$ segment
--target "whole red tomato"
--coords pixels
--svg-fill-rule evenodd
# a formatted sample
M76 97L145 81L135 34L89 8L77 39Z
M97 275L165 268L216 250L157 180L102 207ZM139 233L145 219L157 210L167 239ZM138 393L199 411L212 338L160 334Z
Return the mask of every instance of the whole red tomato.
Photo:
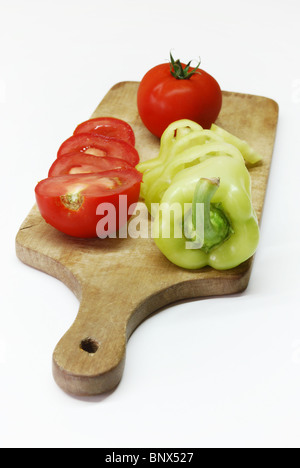
M194 68L190 66L191 61L186 65L177 60L176 62L170 54L171 62L158 65L148 71L141 81L138 90L137 99L138 111L143 122L150 132L160 138L165 129L174 121L182 119L189 119L198 123L204 128L210 128L211 124L217 119L222 106L222 93L219 84L213 77L203 70L198 68L200 64Z

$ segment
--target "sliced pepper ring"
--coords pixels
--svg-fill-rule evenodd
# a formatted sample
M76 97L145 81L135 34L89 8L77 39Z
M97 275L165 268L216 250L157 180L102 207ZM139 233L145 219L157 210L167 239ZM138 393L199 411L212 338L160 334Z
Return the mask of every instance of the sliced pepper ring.
M174 158L164 165L159 177L150 185L149 183L149 189L145 197L145 202L148 207L152 203L159 203L164 192L171 183L176 174L185 168L195 166L210 158L214 158L218 156L223 156L238 160L242 164L244 164L244 160L240 152L237 148L230 144L222 142L223 143L208 143L194 146L182 152L177 154ZM144 178L145 184L148 180Z

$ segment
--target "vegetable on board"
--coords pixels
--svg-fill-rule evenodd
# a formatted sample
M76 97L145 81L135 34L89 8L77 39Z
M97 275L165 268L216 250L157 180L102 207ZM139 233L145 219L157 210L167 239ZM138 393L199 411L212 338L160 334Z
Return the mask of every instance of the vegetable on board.
M62 232L71 236L85 238L106 237L118 231L129 219L129 207L138 202L142 175L136 169L132 168L114 170L98 173L67 175L51 177L41 181L35 188L37 204L41 214L47 223ZM106 215L107 204L114 207L114 215L106 227L101 225L101 221ZM121 206L119 195L126 195L122 200ZM103 206L103 212L99 213L99 205Z
M142 162L137 165L137 169L143 173L143 182L141 188L141 194L150 212L152 203L159 203L165 191L172 182L175 175L180 171L185 168L197 165L209 158L222 155L241 161L241 163L252 164L259 162L262 158L260 154L256 151L246 142L233 135L213 123L211 129L206 130L194 122L187 119L183 119L172 123L165 131L162 135L160 149L158 156L148 161Z
M257 247L259 239L259 229L256 214L252 204L251 193L251 179L246 164L255 163L261 160L261 156L250 145L215 125L210 130L206 130L194 122L185 119L173 123L167 128L162 136L160 150L157 158L141 163L136 168L143 173L141 194L153 219L154 239L161 252L173 263L180 267L190 269L198 269L208 265L219 270L229 269L237 266L253 255Z
M95 135L99 135L116 138L124 141L134 146L135 144L135 136L134 132L132 128L128 123L123 120L111 117L99 117L97 118L90 119L78 125L74 131L74 135L82 133L90 133Z
M139 155L134 146L135 138L132 128L124 121L110 117L99 117L82 123L75 129L75 133L60 146L56 159L48 171L48 178L38 183L35 189L36 201L41 214L46 222L63 233L75 237L89 238L114 236L127 223L139 198L142 174L134 168L139 161Z
M74 152L76 153L71 153L56 159L49 170L48 177L59 176L61 175L74 174L102 172L117 169L126 169L132 167L130 164L123 159L108 157L100 157L82 153L83 152Z
M207 265L219 270L230 269L239 265L253 255L257 247L259 239L259 231L257 219L251 202L250 177L248 170L240 161L224 156L218 156L206 160L197 166L185 169L176 175L172 183L163 196L154 220L154 241L164 255L173 263L180 267L188 269L199 269ZM197 223L197 206L203 207L203 216L199 213L199 219Z
M95 135L88 133L80 133L70 137L62 143L58 151L57 156L59 158L64 155L75 152L81 152L84 154L91 154L95 156L102 157L106 156L110 157L114 157L125 160L130 163L133 167L137 165L139 161L139 155L135 147L125 141L110 137L99 135Z
M142 79L138 88L137 103L139 114L144 124L150 132L160 138L165 129L174 121L182 119L189 119L195 121L205 128L210 128L211 124L217 119L222 106L222 93L219 85L215 78L199 67L200 63L195 67L191 67L191 61L187 64L180 63L180 60L175 60L170 53L170 63L159 64L148 71Z

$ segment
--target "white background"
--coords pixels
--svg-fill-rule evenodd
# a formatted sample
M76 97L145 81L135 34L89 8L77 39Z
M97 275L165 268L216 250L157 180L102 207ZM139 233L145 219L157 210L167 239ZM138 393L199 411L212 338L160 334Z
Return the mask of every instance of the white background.
M300 314L299 309L300 211L300 90L299 31L300 5L298 0L253 0L249 1L155 0L148 2L137 0L50 0L0 0L0 105L1 211L0 380L0 447L173 447L300 447ZM276 143L261 229L261 238L247 292L229 297L205 299L170 307L143 323L132 336L128 344L125 371L119 387L108 395L92 398L75 398L67 395L53 382L50 357L56 344L75 319L78 303L70 291L57 280L23 265L15 256L15 234L34 203L34 186L46 174L60 144L70 135L77 124L88 118L109 89L118 81L139 81L149 68L167 60L170 49L184 61L201 57L203 68L217 78L222 89L271 97L279 103L280 113Z

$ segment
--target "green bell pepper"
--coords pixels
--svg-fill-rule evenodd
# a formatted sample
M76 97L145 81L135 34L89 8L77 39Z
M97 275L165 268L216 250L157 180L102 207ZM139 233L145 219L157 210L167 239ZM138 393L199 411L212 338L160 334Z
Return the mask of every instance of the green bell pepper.
M236 159L242 164L244 165L244 160L239 150L234 146L230 144L222 142L208 142L201 145L194 145L178 154L172 159L165 163L158 178L149 185L147 193L145 195L145 202L149 210L152 203L159 203L165 191L169 186L177 173L186 168L196 166L206 160L220 155Z
M243 140L240 139L214 124L212 125L210 130L205 130L198 124L190 120L184 119L172 123L165 131L161 139L160 151L157 157L145 162L140 163L136 168L143 173L143 182L141 186L141 195L144 199L149 211L152 203L159 203L165 191L171 183L175 175L184 168L197 165L208 158L223 155L238 159L246 163L253 164L261 160L261 156Z
M245 162L250 164L250 165L258 163L262 159L261 155L250 146L246 141L239 138L233 135L215 124L212 124L211 130L221 137L226 142L231 144L235 146L239 149L243 156L245 160Z
M200 125L192 121L183 118L182 120L174 122L167 127L161 138L160 145L160 150L157 157L147 161L138 164L137 169L144 174L143 177L143 183L141 189L141 196L145 198L148 187L151 185L152 181L157 179L161 172L164 164L168 159L172 159L176 155L199 140L203 143L204 141L202 134L198 136L203 130ZM222 140L221 136L215 134L214 139ZM196 139L193 138L195 134Z
M253 255L257 247L259 239L259 231L257 219L251 200L251 182L249 173L245 165L238 159L225 156L215 156L205 160L199 164L182 170L175 175L170 186L166 190L157 208L153 223L153 235L155 243L164 255L175 265L188 269L199 269L207 265L219 270L230 269L235 267L245 261Z

